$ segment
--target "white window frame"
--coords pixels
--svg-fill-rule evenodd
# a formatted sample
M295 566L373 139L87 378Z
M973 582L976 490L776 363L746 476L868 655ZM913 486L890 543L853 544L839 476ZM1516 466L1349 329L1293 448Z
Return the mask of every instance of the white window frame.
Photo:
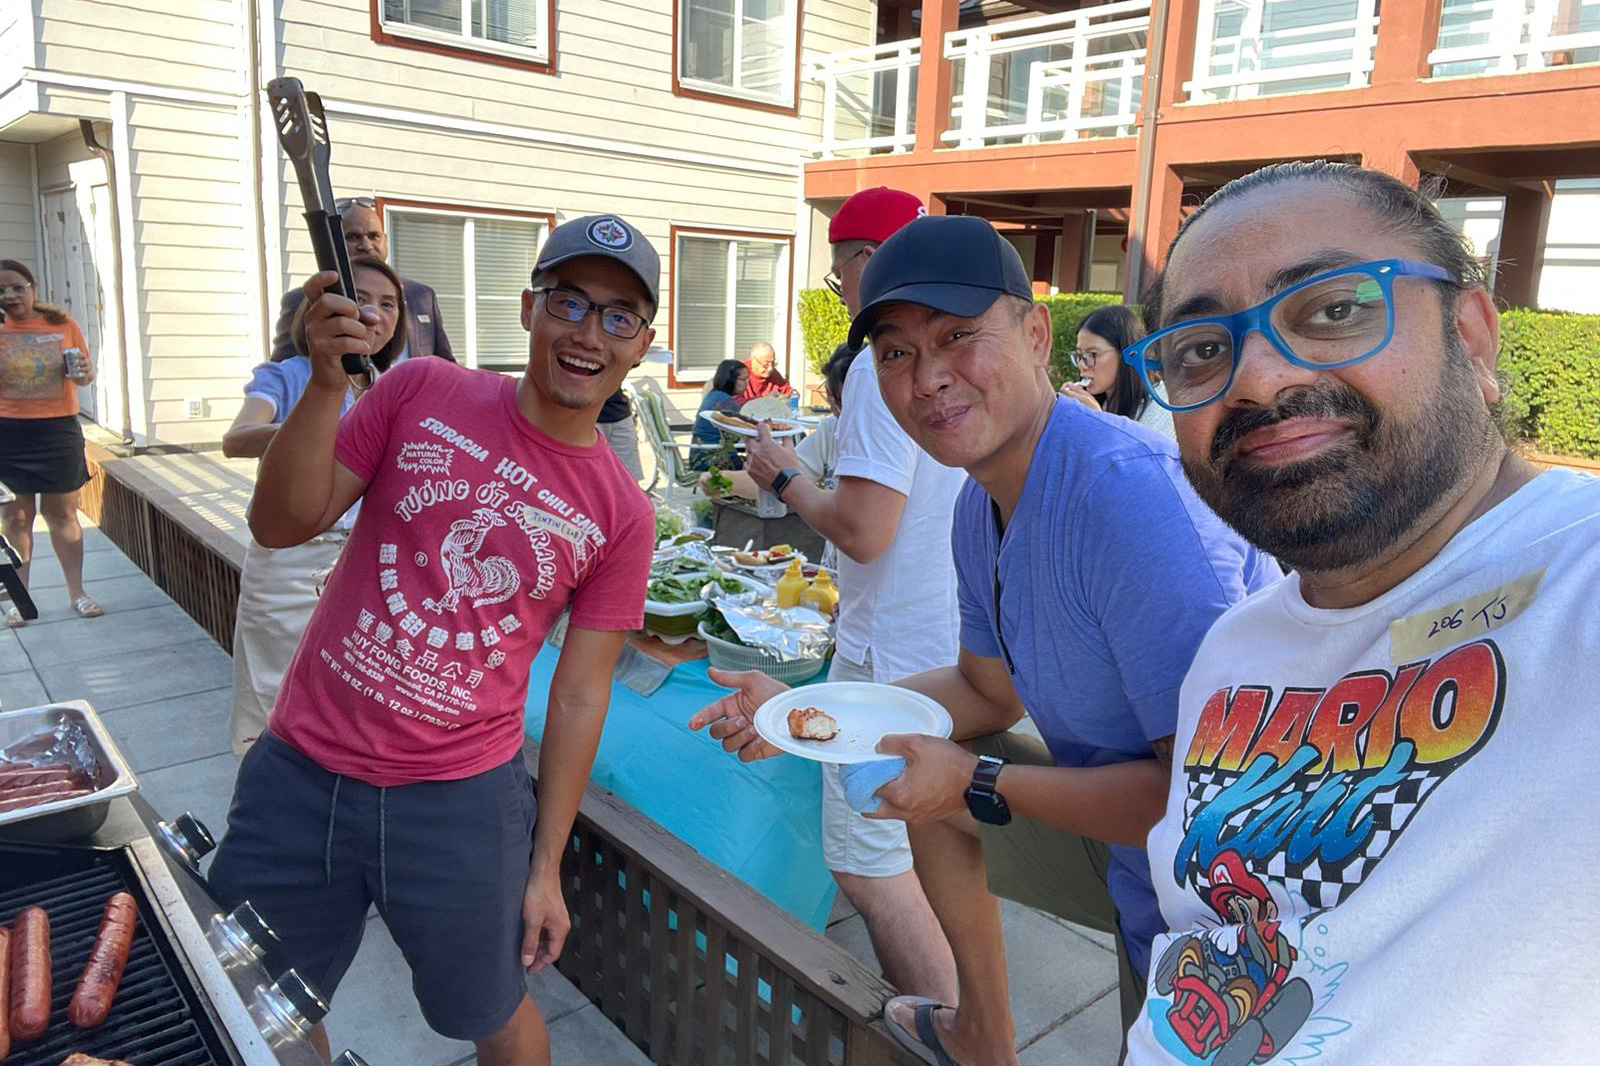
M688 56L689 10L690 0L673 0L678 6L676 54L678 85L682 88L696 92L789 109L797 107L796 60L798 45L800 11L803 0L784 0L787 6L785 45L783 64L784 90L778 93L760 92L695 78L686 72ZM736 10L733 28L733 51L734 77L736 84L742 68L739 61L743 36L743 22Z
M496 41L472 35L472 0L461 0L461 29L459 33L450 33L402 21L390 21L385 14L385 0L370 0L376 4L381 31L395 37L445 47L470 50L538 64L551 63L549 12L547 0L525 0L534 6L539 46L532 48Z
M530 211L526 213L509 214L465 208L452 208L385 203L385 231L390 229L390 215L424 215L464 219L463 234L463 263L464 303L462 328L465 334L465 343L451 341L459 361L470 368L479 369L477 335L477 309L475 247L475 221L479 219L503 221L508 219L530 223L540 227L539 245L548 239L551 228L549 220L542 212ZM520 370L499 370L495 372L522 374ZM390 265L395 266L391 247Z
M781 250L776 270L783 283L775 287L773 344L781 350L788 346L778 343L788 336L789 309L793 298L790 259L793 253L792 238L740 233L736 231L679 227L674 234L673 263L681 262L680 242L685 238L722 242L726 247L724 299L730 312L726 317L724 350L733 353L730 357L742 359L745 355L734 348L737 331L737 247L740 243L774 245ZM680 383L697 384L711 380L715 368L685 367L680 364L677 350L681 345L674 343L673 377ZM673 273L672 320L675 335L682 321L680 317L678 273L675 265Z

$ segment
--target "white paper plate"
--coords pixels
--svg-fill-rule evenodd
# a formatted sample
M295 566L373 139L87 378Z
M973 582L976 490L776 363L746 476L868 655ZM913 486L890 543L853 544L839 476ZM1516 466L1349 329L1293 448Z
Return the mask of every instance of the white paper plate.
M948 739L953 725L945 709L929 697L902 687L865 682L831 682L790 689L766 701L755 714L754 725L759 735L778 749L817 761L843 764L871 761L888 757L877 753L876 746L885 734L925 734ZM832 715L839 723L839 733L829 741L802 740L792 737L786 719L791 709L813 707Z
M707 421L718 430L738 436L752 438L759 436L756 429L727 421L719 416L723 413L716 411L701 411L698 416ZM806 432L805 428L795 424L785 417L781 420L790 424L790 429L772 431L773 438L781 438L802 435Z

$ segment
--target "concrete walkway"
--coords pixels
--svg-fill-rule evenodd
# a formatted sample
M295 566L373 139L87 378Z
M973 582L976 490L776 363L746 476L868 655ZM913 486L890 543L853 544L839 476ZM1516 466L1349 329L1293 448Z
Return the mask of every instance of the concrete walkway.
M190 810L220 834L238 765L226 743L232 679L231 659L97 530L87 530L86 587L108 610L101 620L77 620L66 603L62 578L41 525L32 584L42 617L21 631L0 631L0 705L15 708L57 699L84 698L100 710L140 777L145 794L163 815ZM1003 911L1020 1058L1024 1064L1114 1064L1120 1043L1115 954L1111 937L1008 902ZM381 922L374 920L329 1021L335 1050L350 1046L373 1061L436 1066L472 1061L469 1047L437 1037L423 1025L411 996L402 960ZM564 979L552 971L529 983L552 1026L558 1066L641 1063L647 1061ZM205 455L140 456L137 461L228 534L247 542L242 510L253 480L253 462L218 462ZM871 966L878 966L863 922L840 897L826 935Z
M190 810L220 838L238 765L227 744L232 682L232 659L96 529L86 529L86 588L107 610L101 619L78 619L67 604L63 579L42 526L36 535L31 585L41 617L18 631L0 627L0 709L16 709L56 700L86 699L100 712L139 779L143 795L166 817ZM454 1066L474 1062L471 1045L441 1038L426 1027L413 1000L405 963L381 921L374 915L355 961L338 992L328 1023L333 1050L353 1048L376 1066ZM551 1026L555 1063L569 1066L646 1066L649 1060L561 975L552 968L529 981L529 988Z

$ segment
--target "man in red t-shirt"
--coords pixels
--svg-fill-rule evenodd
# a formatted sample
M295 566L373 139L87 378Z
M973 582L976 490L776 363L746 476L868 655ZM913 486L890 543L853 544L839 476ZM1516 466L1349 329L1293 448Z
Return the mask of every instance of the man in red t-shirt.
M745 364L749 370L749 381L745 391L738 398L740 403L770 395L789 396L795 391L776 367L776 354L772 345L765 342L758 342L750 349L750 357Z
M262 460L249 526L264 546L287 548L323 532L359 498L361 514L289 668L263 738L243 759L226 833L209 877L224 907L249 898L283 939L287 958L330 997L354 956L369 907L375 904L406 958L425 1020L444 1037L475 1042L479 1064L549 1063L549 1031L526 990L526 977L557 959L570 926L558 872L608 709L612 672L628 632L639 627L654 535L653 508L596 428L597 413L651 344L660 264L650 243L626 221L607 215L572 220L549 235L522 301L522 324L531 333L529 366L520 380L426 358L396 365L339 420L347 384L340 355L367 352L372 311L326 291L336 276L321 273L305 284L312 380ZM521 756L530 664L554 623L570 607L570 622L550 691L536 798Z

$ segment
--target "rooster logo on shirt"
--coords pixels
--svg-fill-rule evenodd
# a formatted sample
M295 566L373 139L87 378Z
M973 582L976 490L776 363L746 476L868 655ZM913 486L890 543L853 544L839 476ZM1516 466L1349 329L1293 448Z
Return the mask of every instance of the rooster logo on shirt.
M441 544L440 559L450 587L435 607L441 613L454 610L466 598L474 608L500 603L514 596L521 583L520 574L511 560L502 556L479 557L488 533L494 528L506 525L506 520L493 509L482 507L473 510L473 518L455 521Z

